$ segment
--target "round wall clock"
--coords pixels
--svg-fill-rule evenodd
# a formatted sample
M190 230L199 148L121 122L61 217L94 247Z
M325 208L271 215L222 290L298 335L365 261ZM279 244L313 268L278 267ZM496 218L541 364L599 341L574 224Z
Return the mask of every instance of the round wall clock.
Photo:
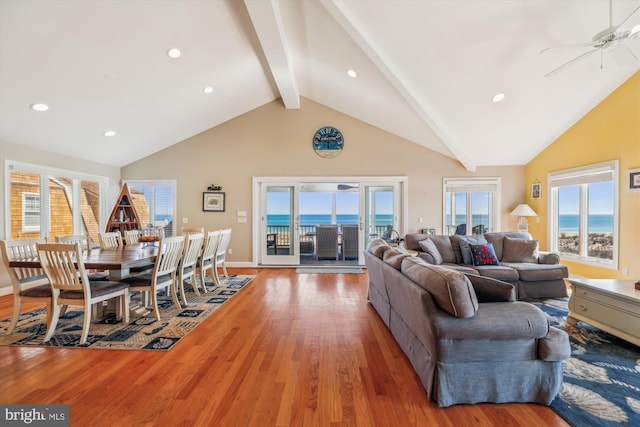
M319 129L315 134L313 140L313 148L318 155L324 158L331 158L339 155L344 147L344 139L342 133L334 127L327 126Z

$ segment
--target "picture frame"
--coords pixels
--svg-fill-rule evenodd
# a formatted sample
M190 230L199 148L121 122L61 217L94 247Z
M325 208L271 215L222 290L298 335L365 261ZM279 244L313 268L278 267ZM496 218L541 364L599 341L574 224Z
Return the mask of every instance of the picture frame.
M636 192L640 191L640 169L632 169L627 171L627 190L629 191Z
M203 192L203 211L218 212L225 212L225 192Z
M532 184L531 198L535 200L537 199L541 199L541 183L537 182Z

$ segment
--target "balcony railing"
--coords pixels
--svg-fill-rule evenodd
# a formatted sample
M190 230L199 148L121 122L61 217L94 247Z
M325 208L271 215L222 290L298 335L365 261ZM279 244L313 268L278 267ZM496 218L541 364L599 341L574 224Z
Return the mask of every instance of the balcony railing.
M269 234L276 233L276 243L278 247L286 247L290 246L291 239L290 226L288 225L267 225L267 233ZM315 235L316 227L315 225L299 225L300 237L300 241L313 241ZM382 236L388 226L384 225L380 225L375 227L375 235Z

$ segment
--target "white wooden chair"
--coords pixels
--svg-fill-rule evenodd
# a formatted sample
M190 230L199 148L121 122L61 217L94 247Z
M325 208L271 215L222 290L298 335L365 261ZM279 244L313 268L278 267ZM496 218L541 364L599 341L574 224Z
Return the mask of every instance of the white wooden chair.
M183 227L181 230L182 234L195 233L203 233L204 235L204 227Z
M54 243L36 244L42 268L50 281L53 297L51 322L48 327L44 342L48 342L53 335L60 315L62 306L75 305L84 305L84 313L83 328L79 344L84 344L87 339L92 317L92 305L114 298L118 298L119 304L116 305L116 317L125 323L129 322L129 311L128 284L122 282L100 281L90 281L84 267L81 244L77 242L73 244Z
M221 234L220 239L213 262L212 275L216 286L220 286L220 283L218 273L218 268L222 268L224 277L228 278L229 277L226 266L226 255L228 247L230 242L232 230L230 229L224 229L220 231Z
M74 243L78 242L81 244L81 248L83 252L91 253L92 247L92 242L90 236L82 234L83 235L77 235L55 236L55 243ZM108 280L108 272L100 271L88 271L89 280L95 281L96 280Z
M122 247L123 245L122 235L119 230L114 232L103 232L99 233L99 241L101 249L106 249Z
M125 244L130 245L139 243L140 231L141 230L135 229L133 230L125 230L124 233L124 240Z
M199 290L195 277L198 259L202 250L204 238L204 234L201 232L192 232L185 235L185 241L181 259L178 269L178 282L182 299L185 305L187 305L187 301L184 288L184 284L187 279L189 279L194 292L197 296L201 296Z
M207 293L206 282L207 272L210 272L212 281L216 286L218 283L217 274L214 274L214 265L213 258L215 257L220 240L221 234L220 230L208 231L198 263L198 270L202 288L204 293Z
M11 281L13 289L13 313L7 333L9 334L13 333L21 313L23 301L34 301L46 303L47 317L47 327L50 325L52 313L52 294L51 287L47 278L42 269L36 268L26 268L10 267L8 262L32 259L38 257L36 243L45 243L45 239L27 239L10 241L4 240L0 240L0 246L2 250L2 259Z
M134 291L149 292L151 296L151 302L156 320L160 322L160 317L157 299L157 293L159 290L166 289L170 292L174 303L177 307L181 307L176 292L176 286L177 270L182 254L185 239L184 236L162 237L158 244L158 253L152 272L128 277L122 280L130 285L130 291Z

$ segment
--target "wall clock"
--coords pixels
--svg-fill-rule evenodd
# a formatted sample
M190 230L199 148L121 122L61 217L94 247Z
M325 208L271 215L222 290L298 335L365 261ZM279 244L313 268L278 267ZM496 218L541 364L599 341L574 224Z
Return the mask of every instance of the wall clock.
M330 158L338 156L344 147L344 139L342 133L334 127L327 126L319 129L315 134L313 138L313 147L315 152L320 156L324 158Z

